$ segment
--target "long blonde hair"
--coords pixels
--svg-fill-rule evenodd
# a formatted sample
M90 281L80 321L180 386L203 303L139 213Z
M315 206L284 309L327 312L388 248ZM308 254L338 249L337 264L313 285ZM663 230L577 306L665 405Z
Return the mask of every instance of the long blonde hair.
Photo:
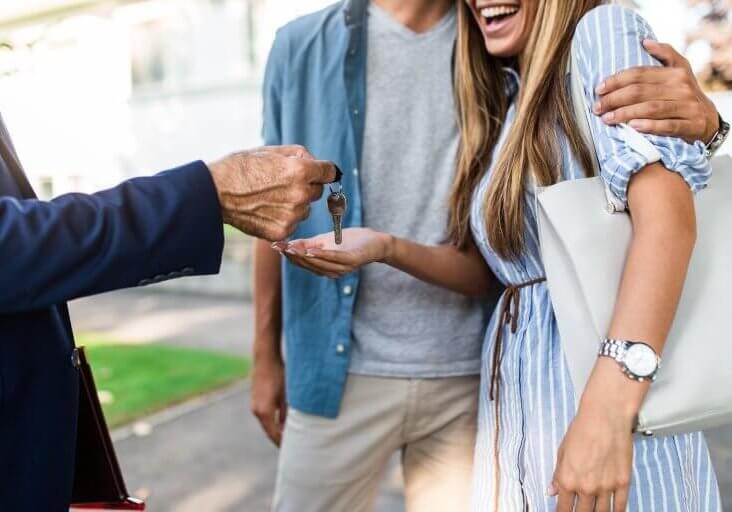
M522 85L517 102L515 119L495 164L488 191L483 199L489 242L496 253L505 258L515 258L522 252L524 245L524 185L532 172L538 184L544 186L556 183L560 178L561 157L557 136L562 130L566 135L573 153L577 156L587 175L592 175L591 155L576 127L566 86L566 72L574 30L583 15L601 2L601 0L534 0L536 9L527 45L518 62ZM508 106L502 60L487 53L482 35L465 0L458 0L458 31L455 67L455 89L459 126L461 133L456 176L451 194L449 234L451 241L460 247L465 247L470 237L469 219L472 194L491 163L491 156L500 134Z

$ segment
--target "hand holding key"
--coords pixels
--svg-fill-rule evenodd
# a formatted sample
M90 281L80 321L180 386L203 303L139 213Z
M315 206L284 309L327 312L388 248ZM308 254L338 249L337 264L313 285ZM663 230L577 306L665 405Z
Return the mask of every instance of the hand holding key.
M311 202L319 200L322 196L324 184L331 183L340 179L341 173L332 162L315 160L307 150L300 146L283 146L279 147L265 147L233 154L209 165L214 184L218 195L224 222L233 226L248 234L272 241L285 239L294 231L298 223L309 216Z

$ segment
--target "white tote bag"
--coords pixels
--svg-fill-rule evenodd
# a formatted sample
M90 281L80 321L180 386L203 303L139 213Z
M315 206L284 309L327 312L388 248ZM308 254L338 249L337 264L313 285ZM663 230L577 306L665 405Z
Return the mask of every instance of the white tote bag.
M662 355L662 365L639 414L637 431L646 435L662 435L700 430L732 422L732 157L722 156L711 161L714 171L709 187L698 193L695 199L698 228L698 237L679 307ZM632 223L627 213L619 210L617 202L599 177L562 182L537 191L540 242L549 290L559 326L563 348L577 397L581 395L596 360L600 341L606 336L612 316L632 235ZM581 83L572 58L572 95L576 117L589 147L593 148ZM661 157L653 145L632 129L626 127L627 135L654 162Z

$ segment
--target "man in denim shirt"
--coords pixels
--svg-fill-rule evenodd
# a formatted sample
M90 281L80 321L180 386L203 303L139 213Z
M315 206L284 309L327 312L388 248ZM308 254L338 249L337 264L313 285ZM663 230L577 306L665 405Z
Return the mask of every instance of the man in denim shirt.
M255 258L255 293L256 323L252 407L267 433L281 448L274 509L284 511L351 512L371 509L387 461L396 450L402 453L407 506L410 511L469 510L478 393L481 344L490 301L477 302L437 288L378 264L337 280L324 279L285 262L265 243L257 243ZM343 186L350 203L343 227L366 226L425 243L445 243L447 222L447 204L459 136L456 125L451 84L451 61L455 36L454 1L348 0L292 22L279 31L266 70L264 94L266 144L303 144L318 158L335 161L344 171ZM293 238L307 238L333 229L324 201L313 205L310 218L300 225ZM287 365L283 365L280 349L281 330L285 334Z

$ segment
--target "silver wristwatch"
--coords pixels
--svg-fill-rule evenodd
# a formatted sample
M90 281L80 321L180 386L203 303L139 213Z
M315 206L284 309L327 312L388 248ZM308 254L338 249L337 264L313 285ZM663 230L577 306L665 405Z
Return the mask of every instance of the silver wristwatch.
M655 350L649 345L645 343L611 339L606 339L600 343L599 356L609 357L616 360L619 364L623 372L630 378L639 382L651 381L655 380L656 376L661 360Z
M710 142L706 145L705 154L707 158L711 158L723 144L727 138L730 132L730 124L724 121L719 113L719 126L718 130L713 137Z

